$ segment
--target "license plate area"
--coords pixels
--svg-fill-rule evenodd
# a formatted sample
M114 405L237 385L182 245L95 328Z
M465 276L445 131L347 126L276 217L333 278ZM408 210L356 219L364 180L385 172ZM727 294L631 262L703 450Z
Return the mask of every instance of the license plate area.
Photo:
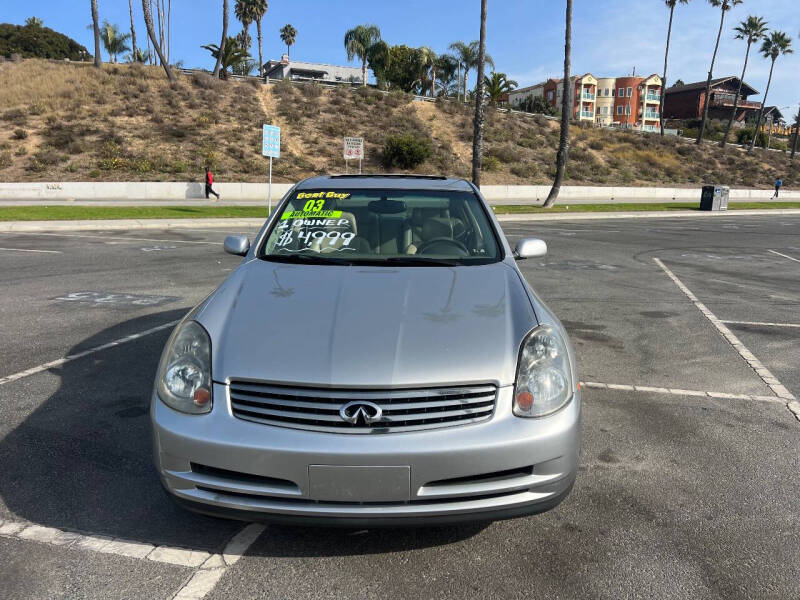
M406 502L410 500L410 466L352 466L310 465L308 469L310 497L315 500L324 501L353 502Z

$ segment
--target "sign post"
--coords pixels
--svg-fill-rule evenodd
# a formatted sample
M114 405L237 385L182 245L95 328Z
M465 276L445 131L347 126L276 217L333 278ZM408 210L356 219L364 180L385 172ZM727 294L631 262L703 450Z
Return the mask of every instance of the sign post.
M344 151L343 155L347 171L348 160L355 159L359 159L359 175L362 171L362 161L364 157L364 141L363 137L344 137Z
M268 207L269 213L271 213L272 199L271 193L272 177L272 164L273 158L280 158L280 146L281 134L280 127L265 124L263 127L262 156L269 157L269 177L268 200Z

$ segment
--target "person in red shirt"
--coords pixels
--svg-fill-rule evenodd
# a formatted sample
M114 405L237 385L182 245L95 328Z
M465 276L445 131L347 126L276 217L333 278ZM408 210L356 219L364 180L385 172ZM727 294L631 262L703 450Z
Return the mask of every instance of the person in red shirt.
M220 199L220 195L213 190L213 186L214 180L213 174L207 165L205 168L205 195L207 199L213 194L217 200Z

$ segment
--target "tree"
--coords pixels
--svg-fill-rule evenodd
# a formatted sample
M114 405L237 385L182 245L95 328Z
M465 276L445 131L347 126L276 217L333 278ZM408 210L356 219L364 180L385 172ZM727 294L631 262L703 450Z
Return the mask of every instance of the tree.
M464 70L463 89L465 101L466 102L467 91L468 87L468 77L470 69L478 66L479 42L475 41L467 44L462 41L451 43L449 49L454 52L457 59L462 65ZM489 64L492 68L496 67L493 60L489 54L486 54L484 64Z
M445 95L449 94L451 88L456 81L456 74L458 67L458 60L453 56L448 54L438 55L436 62L436 78L440 88Z
M390 46L382 40L370 47L368 55L368 65L375 75L378 87L385 90L388 86L387 79L387 73L390 63Z
M168 62L165 58L161 47L156 36L154 25L152 12L149 0L142 0L145 23L149 38L170 82L172 83L176 82L176 78Z
M556 108L547 100L542 96L537 96L535 97L529 96L517 104L517 109L520 110L531 113L553 116L557 113Z
M280 38L287 47L287 56L291 55L290 54L290 47L296 42L297 30L290 24L288 24L279 30L280 32Z
M0 24L0 57L9 57L16 54L24 58L42 58L59 60L68 59L72 61L84 61L90 54L87 49L70 38L47 27L36 27L7 24Z
M710 102L710 98L711 84L713 76L713 71L718 51L724 24L726 13L734 6L741 4L744 0L707 0L712 6L721 8L721 15L720 24L710 68L708 74L702 118L696 142L697 145L701 145L704 136Z
M761 54L766 58L771 60L771 64L767 87L764 94L764 98L756 122L756 132L760 131L764 110L766 105L775 65L776 61L782 55L792 54L791 40L786 33L779 31L773 31L770 35L765 38L760 49ZM748 153L752 151L755 145L757 136L754 136L748 149Z
M677 79L674 84L675 87L679 87L684 86L686 85L684 81L681 79Z
M132 59L131 62L146 62L144 61L136 61L135 58L139 55L136 38L134 17L133 4L133 0L129 0L129 10L131 26L131 35L132 48L131 55Z
M665 93L667 82L667 77L669 53L673 20L675 8L678 3L688 4L689 0L665 0L666 5L670 9L670 13L668 30L665 53L664 68L662 79L662 91L660 101L659 117L660 119L660 131L663 138L664 134L664 119L663 115L665 98Z
M794 127L794 131L792 141L792 146L791 153L790 157L792 161L794 160L797 148L798 142L798 137L800 137L800 109L795 118Z
M102 64L99 21L97 0L91 0L91 7L93 23L93 28L95 47L94 66L101 69Z
M371 48L381 41L381 33L379 28L374 25L359 25L354 28L346 32L344 39L344 45L347 53L348 61L352 61L356 55L362 62L362 85L367 86L367 63L370 53Z
M257 28L258 48L259 63L258 68L259 76L263 76L263 46L262 23L263 19L267 12L268 8L268 4L267 0L250 0L252 14L256 23Z
M109 55L109 59L111 63L116 64L118 55L130 50L127 42L130 38L130 34L122 34L116 24L112 24L105 20L102 25L100 35L103 44Z
M570 105L573 100L571 89L570 67L571 55L572 19L573 0L566 0L566 18L564 70L562 104L561 127L559 147L556 160L556 173L553 186L543 206L548 209L554 205L558 197L563 180L568 157L569 143Z
M484 101L485 91L486 36L486 28L488 0L481 0L480 33L477 70L477 84L476 89L474 129L473 140L472 177L474 185L480 187L481 181L483 138L485 123Z
M435 97L436 76L437 78L436 67L437 55L429 46L423 46L418 49L419 60L421 69L420 74L421 86L421 90L424 96L426 87L430 89L430 95Z
M43 27L44 23L42 19L32 16L25 20L25 27L39 28Z
M421 63L419 50L403 45L395 45L388 48L388 55L383 72L375 75L380 79L381 74L384 79L384 83L391 89L399 89L406 92L414 92L420 82Z
M223 0L223 25L222 38L219 47L223 48L223 52L218 54L213 74L213 78L218 78L220 74L221 61L221 57L224 52L225 42L226 44L229 21L229 4L228 0Z
M249 25L255 21L255 12L253 8L252 0L235 0L234 9L235 16L241 23L243 28L239 36L240 43L241 47L249 51L252 44L252 40L249 33Z
M136 51L132 51L127 57L127 60L132 63L139 63L144 64L148 63L151 59L150 50L146 49L137 48Z
M747 40L747 48L742 72L737 89L734 105L728 124L720 144L721 148L725 147L731 129L738 110L739 102L744 78L746 73L751 47L753 43L765 37L767 31L767 24L761 17L753 16L749 16L747 20L742 22L735 29L736 32L735 39Z
M486 95L493 104L499 102L502 96L512 91L518 87L518 83L516 81L508 79L506 73L500 73L492 72L491 77L486 77L485 79Z
M232 68L237 67L245 63L251 58L249 53L241 46L236 38L229 37L225 41L220 52L220 46L212 44L200 46L211 53L212 57L220 61L221 69L220 77L226 81L229 77L228 70Z

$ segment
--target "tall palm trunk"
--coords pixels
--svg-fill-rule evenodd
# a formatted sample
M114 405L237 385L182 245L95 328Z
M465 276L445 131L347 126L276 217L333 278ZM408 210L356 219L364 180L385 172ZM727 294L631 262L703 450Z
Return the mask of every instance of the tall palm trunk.
M93 23L93 27L95 47L94 64L96 68L101 68L102 64L100 36L99 20L97 0L91 0L91 7Z
M775 64L777 57L774 57L772 60L768 82L761 107L759 111L753 138L747 151L750 152L754 149L758 136L759 131L760 129L764 111L766 105L769 92Z
M472 176L474 185L480 187L481 181L484 123L484 106L486 39L486 27L488 0L481 0L481 11L480 34L477 74L478 79L477 84L475 102L475 115L473 141Z
M734 101L734 106L724 135L719 145L723 149L727 142L729 134L738 110L740 96L743 85L743 81L746 71L748 63L750 50L752 43L752 38L748 38L747 50L741 77L739 83Z
M176 78L164 56L160 45L157 38L154 25L152 12L148 0L142 0L145 24L147 29L148 35L155 51L158 56L170 82L175 82Z
M675 5L670 7L670 14L666 46L662 84L659 113L661 137L664 137L664 118L663 113L664 109L665 95L667 79L668 62L671 38L671 32L673 24Z
M468 65L464 64L464 74L463 87L464 103L468 103L468 75L469 69Z
M573 0L566 0L566 22L565 45L564 76L560 140L556 163L556 173L553 186L544 204L545 209L553 206L557 200L564 177L565 170L568 158L569 142L570 108L570 103L573 99L571 90L570 79L571 45Z
M436 69L435 65L432 69L432 78L431 93L431 97L435 97L436 95L436 74L437 76Z
M219 51L213 73L214 78L218 78L220 73L221 59L224 52L228 29L229 19L229 0L223 0L223 24L222 39L219 47Z
M364 57L362 60L362 87L366 87L367 85L367 60L366 51Z
M129 0L129 7L131 26L132 53L133 62L136 62L137 52L137 45L135 27L133 7L133 0Z
M798 137L800 137L800 122L795 127L793 138L792 148L790 158L793 162L796 153L798 142Z
M708 75L706 87L703 114L696 144L701 146L703 138L708 116L710 101L710 96L711 84L713 76L713 70L717 55L723 29L726 11L725 8L725 4L723 4L721 12L722 13L719 30L710 68Z
M259 76L263 76L263 63L264 65L263 56L263 49L262 26L262 20L263 19L259 18L256 23L257 27L258 46L259 58Z

